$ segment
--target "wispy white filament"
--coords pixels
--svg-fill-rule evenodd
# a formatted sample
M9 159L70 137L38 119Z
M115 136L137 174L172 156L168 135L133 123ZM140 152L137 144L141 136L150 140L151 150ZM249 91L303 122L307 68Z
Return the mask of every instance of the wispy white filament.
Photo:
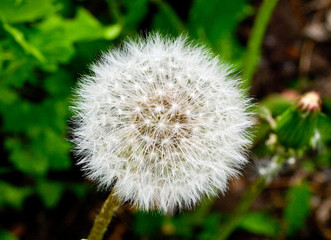
M102 188L113 188L114 194L123 202L129 201L139 208L146 210L155 209L170 211L176 208L188 208L194 206L202 197L215 195L226 190L229 178L237 175L240 168L246 163L245 148L250 142L247 137L247 129L253 124L247 109L249 101L243 97L238 86L238 80L230 77L230 68L223 64L206 49L188 42L184 37L173 39L154 34L145 39L141 38L135 41L129 40L124 43L121 49L108 51L92 68L92 75L81 78L77 92L77 98L74 109L77 126L73 131L76 151L81 157L80 163L90 179L97 181Z

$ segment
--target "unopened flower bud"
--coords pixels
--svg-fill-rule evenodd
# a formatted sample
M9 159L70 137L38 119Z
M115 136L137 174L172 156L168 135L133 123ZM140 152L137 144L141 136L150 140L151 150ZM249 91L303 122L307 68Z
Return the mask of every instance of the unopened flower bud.
M301 97L296 105L290 107L282 114L277 118L276 129L276 133L279 141L283 146L287 148L300 149L306 147L310 144L315 133L316 127L317 119L319 115L321 107L321 100L319 94L315 92L308 92Z
M320 96L317 92L313 91L312 91L305 94L299 99L298 104L301 110L303 111L307 111L311 112L318 111L321 109L321 100Z

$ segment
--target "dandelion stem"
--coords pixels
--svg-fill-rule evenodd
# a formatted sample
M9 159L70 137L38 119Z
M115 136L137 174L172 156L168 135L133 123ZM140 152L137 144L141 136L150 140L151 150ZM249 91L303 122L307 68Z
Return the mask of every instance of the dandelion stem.
M245 193L236 208L233 214L230 219L227 220L224 225L219 228L216 240L223 240L227 239L240 223L254 202L266 186L268 185L269 181L267 181L266 177L261 175L261 176L254 181ZM278 157L276 163L276 164L280 166L284 163L285 159L286 158L280 157ZM281 167L280 167L276 169L281 169Z
M264 0L261 6L258 11L253 27L251 35L248 42L248 46L245 54L243 76L245 90L251 86L252 79L256 69L256 67L260 58L260 53L261 47L266 30L270 19L274 9L278 1L279 0Z
M119 203L114 199L112 191L106 200L103 205L93 224L93 226L88 237L88 240L100 240L102 239L105 232L114 214L118 208L119 207Z

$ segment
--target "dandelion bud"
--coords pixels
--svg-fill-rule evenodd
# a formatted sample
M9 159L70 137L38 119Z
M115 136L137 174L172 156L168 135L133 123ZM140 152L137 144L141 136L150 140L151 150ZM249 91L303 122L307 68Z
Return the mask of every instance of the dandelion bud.
M246 133L252 124L251 115L247 110L251 102L244 98L240 89L238 79L230 77L231 70L203 47L192 44L183 37L177 39L163 38L157 33L144 39L126 41L119 50L112 50L104 54L99 61L92 66L92 74L82 78L76 91L77 97L74 108L76 127L73 131L76 153L81 157L79 162L89 178L97 182L101 188L112 189L113 193L121 202L129 202L141 209L159 209L167 212L177 208L187 208L192 207L205 196L213 196L226 190L229 179L237 175L240 168L246 163L245 150L250 143Z
M316 132L316 125L318 117L320 112L321 106L321 100L319 94L315 92L308 92L301 97L296 105L290 107L282 114L278 117L276 125L276 133L279 141L284 147L288 148L299 149L309 145L311 142Z
M298 104L301 110L304 111L315 112L320 110L321 106L321 100L320 95L316 92L312 91L303 95L299 100Z

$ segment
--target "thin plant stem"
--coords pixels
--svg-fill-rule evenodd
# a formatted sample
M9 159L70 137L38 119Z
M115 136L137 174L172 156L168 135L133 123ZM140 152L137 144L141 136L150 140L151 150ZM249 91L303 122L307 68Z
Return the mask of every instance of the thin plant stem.
M119 203L114 197L112 192L111 192L106 200L103 205L93 224L93 226L89 234L88 239L89 240L102 240L103 237L112 218L114 214L117 210L120 204Z
M265 176L261 176L255 180L244 194L231 217L220 227L216 236L216 240L224 240L228 238L231 234L237 227L245 216L249 210L251 206L260 194L269 183ZM276 169L280 170L282 165L286 159L282 157L278 157L276 163L279 167ZM277 174L277 172L274 172L273 175Z
M251 86L252 79L254 75L257 65L259 61L260 57L261 48L266 30L274 9L278 1L279 0L263 0L262 4L258 11L253 27L251 35L248 41L248 46L245 54L244 63L243 75L244 83L244 88L247 89Z

